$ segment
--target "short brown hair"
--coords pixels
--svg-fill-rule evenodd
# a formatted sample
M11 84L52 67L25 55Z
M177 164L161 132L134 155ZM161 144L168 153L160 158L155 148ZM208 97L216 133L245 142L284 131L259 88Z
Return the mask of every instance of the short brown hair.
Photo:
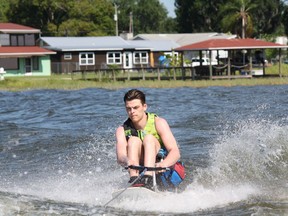
M137 89L132 89L128 91L124 96L124 101L126 104L126 101L130 101L135 99L139 99L143 105L144 104L146 103L146 98L145 94L141 91Z

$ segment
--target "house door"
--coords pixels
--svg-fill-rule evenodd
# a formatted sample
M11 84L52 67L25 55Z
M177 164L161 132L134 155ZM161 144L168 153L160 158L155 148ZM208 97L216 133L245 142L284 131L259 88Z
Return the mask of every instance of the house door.
M133 67L132 54L132 52L124 52L123 58L124 66L123 64L124 68L124 69L128 69Z
M32 66L31 61L32 63L31 58L25 58L25 73L31 73L32 71Z

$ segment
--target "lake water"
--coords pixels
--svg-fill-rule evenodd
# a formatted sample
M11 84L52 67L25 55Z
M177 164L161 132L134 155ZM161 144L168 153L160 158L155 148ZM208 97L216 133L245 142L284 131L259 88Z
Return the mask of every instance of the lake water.
M168 121L181 149L182 161L186 163L187 177L182 186L183 192L175 194L166 194L162 199L114 200L106 209L103 205L112 198L113 191L127 186L128 175L115 161L115 129L127 118L123 101L123 95L128 89L113 90L97 89L87 89L74 91L54 90L35 90L19 92L0 91L0 215L149 215L288 215L288 93L288 86L258 86L256 87L230 87L159 89L143 89L147 97L148 111L156 113Z

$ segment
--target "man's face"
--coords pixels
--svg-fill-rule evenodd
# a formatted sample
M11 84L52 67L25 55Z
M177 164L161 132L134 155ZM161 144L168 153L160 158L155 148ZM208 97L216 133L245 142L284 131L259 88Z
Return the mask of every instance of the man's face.
M127 101L126 101L125 105L127 113L129 117L132 121L132 122L136 122L142 119L145 114L147 107L147 105L141 103L141 100L137 99L133 99L135 100Z

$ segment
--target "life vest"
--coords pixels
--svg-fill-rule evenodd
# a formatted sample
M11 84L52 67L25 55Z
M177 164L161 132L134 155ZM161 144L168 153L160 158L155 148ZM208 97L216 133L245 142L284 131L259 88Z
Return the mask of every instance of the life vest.
M160 160L165 158L168 154L166 149L161 138L158 133L155 126L155 117L157 117L157 115L153 113L146 113L148 117L147 122L144 129L142 130L137 130L134 126L130 118L129 118L125 121L123 125L126 138L127 142L131 136L136 136L140 138L142 140L144 139L145 135L150 134L154 136L159 142L161 146L161 147L156 157L156 160L160 161ZM171 169L156 176L160 177L160 181L157 182L160 184L160 187L165 190L170 188L174 188L178 187L180 183L184 180L186 174L184 165L182 162L178 161Z
M161 148L165 146L164 145L163 142L156 129L155 122L155 117L157 117L157 115L153 113L146 113L148 117L147 122L144 129L142 130L137 130L134 126L130 118L129 118L125 121L123 125L126 138L127 141L131 136L136 136L140 138L142 140L144 139L145 135L150 134L154 136L159 142L161 146Z

